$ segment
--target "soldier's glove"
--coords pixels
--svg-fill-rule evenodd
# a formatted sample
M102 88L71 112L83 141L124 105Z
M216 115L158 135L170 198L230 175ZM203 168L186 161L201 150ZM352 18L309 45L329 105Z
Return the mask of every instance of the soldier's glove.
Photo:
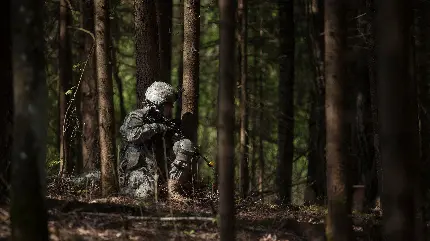
M169 127L167 125L159 123L154 123L153 125L155 126L156 132L157 133L164 133L168 131L169 129Z
M170 128L174 130L180 130L181 128L181 120L176 119L173 119L169 120L167 124L169 127Z

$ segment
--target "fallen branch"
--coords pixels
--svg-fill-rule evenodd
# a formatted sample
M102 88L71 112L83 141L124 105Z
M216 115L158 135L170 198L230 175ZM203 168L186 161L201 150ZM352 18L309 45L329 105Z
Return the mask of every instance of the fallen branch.
M202 221L215 222L217 218L209 217L201 217L197 216L185 217L160 217L140 216L132 216L115 214L99 213L84 212L80 212L80 214L86 215L90 215L102 217L111 217L115 216L129 220L144 221Z

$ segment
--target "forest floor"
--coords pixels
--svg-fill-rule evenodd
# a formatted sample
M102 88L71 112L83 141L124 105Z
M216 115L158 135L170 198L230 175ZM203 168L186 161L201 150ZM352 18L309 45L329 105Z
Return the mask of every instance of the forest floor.
M86 198L75 195L54 195L50 194L47 199L49 218L49 230L52 241L110 240L219 240L217 221L218 216L213 214L213 210L208 203L202 203L178 201L172 201L168 204L162 203L157 204L143 203L124 197L116 197L101 199ZM250 201L236 204L236 240L285 241L324 241L324 221L326 210L317 206L298 206L282 207ZM380 216L376 214L355 214L354 219L354 230L358 240L378 240ZM6 240L10 235L10 220L7 206L0 207L0 240Z

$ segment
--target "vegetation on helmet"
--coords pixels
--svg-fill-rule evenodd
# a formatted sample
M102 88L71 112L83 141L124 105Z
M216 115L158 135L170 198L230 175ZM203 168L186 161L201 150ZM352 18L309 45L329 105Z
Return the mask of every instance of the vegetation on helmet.
M150 86L149 86L145 93L145 99L156 105L160 105L166 103L172 103L176 101L178 97L178 93L175 89L174 87L167 83L163 82L155 82Z

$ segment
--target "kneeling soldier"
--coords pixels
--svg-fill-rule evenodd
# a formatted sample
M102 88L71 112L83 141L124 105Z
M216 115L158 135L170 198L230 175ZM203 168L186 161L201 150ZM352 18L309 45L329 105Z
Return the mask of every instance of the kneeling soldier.
M128 114L120 128L120 132L124 141L124 147L120 167L122 192L126 194L141 198L144 198L152 195L160 182L166 183L166 167L165 163L167 162L167 171L169 179L177 180L180 182L185 179L186 174L190 168L192 159L197 153L194 144L188 139L184 139L177 135L177 131L180 127L179 122L168 118L171 116L174 102L178 99L178 92L169 84L162 82L154 82L147 90L145 94L145 100L142 108L133 111Z

